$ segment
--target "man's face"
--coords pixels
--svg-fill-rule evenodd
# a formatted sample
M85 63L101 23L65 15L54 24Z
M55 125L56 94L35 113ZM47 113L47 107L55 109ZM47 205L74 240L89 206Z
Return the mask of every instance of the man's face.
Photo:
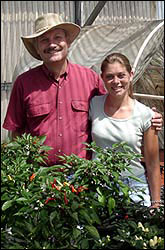
M47 32L40 36L36 39L36 46L37 52L40 56L42 58L43 62L48 63L48 64L56 62L65 61L68 52L69 44L64 30L60 29L54 29Z

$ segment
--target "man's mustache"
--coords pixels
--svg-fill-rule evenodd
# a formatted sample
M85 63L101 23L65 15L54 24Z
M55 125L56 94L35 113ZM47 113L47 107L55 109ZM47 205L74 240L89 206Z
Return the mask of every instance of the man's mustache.
M52 48L48 48L44 50L44 53L48 53L53 51L57 51L60 50L55 47L50 47Z

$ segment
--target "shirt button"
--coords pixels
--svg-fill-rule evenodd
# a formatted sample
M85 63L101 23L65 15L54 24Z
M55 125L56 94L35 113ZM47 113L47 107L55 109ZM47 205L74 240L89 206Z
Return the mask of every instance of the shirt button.
M59 120L62 120L62 117L59 117Z
M62 104L62 101L58 102L61 104Z
M59 136L62 137L62 133L60 133Z
M61 149L59 149L58 151L60 154L61 150Z

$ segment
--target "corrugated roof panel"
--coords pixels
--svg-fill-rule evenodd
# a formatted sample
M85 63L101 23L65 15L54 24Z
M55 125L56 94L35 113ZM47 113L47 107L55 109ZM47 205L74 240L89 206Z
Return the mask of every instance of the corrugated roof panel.
M94 22L94 25L102 23L103 24L112 23L116 23L127 22L139 20L144 21L158 19L164 19L164 2L162 1L107 1L107 2L103 8ZM92 11L96 6L99 1L81 1L82 9L82 26L83 26L88 17L92 12Z
M76 41L72 45L70 49L69 55L69 59L73 62L89 67L94 67L97 72L101 71L100 70L100 64L103 59L107 54L115 51L119 51L126 54L129 58L133 67L135 62L136 62L136 72L139 75L143 73L142 66L145 68L150 59L155 52L162 40L164 36L164 23L161 21L147 21L145 22L138 22L118 24L108 25L99 25L84 27L80 33ZM137 56L139 57L137 63L136 61ZM137 79L135 75L135 82Z
M164 23L160 20L154 21L138 22L118 24L108 25L97 25L87 26L82 29L79 35L76 40L72 44L68 55L68 59L75 63L92 68L97 72L100 73L100 65L105 56L113 52L117 51L125 54L130 60L132 66L135 70L134 82L136 82L143 73L163 39L164 35ZM37 65L41 62L32 58L28 52L26 51L24 55L19 62L14 72L14 80L17 76L17 75L23 72L29 68Z

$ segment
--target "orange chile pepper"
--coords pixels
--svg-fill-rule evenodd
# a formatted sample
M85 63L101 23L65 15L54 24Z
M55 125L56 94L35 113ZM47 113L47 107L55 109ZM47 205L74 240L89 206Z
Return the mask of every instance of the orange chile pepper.
M64 181L63 186L70 186L70 184L66 182L65 183Z
M29 178L31 182L35 177L36 176L34 172L30 177L31 178Z
M79 186L81 187L78 187L78 192L81 192L85 190L87 190L89 189L83 186Z

